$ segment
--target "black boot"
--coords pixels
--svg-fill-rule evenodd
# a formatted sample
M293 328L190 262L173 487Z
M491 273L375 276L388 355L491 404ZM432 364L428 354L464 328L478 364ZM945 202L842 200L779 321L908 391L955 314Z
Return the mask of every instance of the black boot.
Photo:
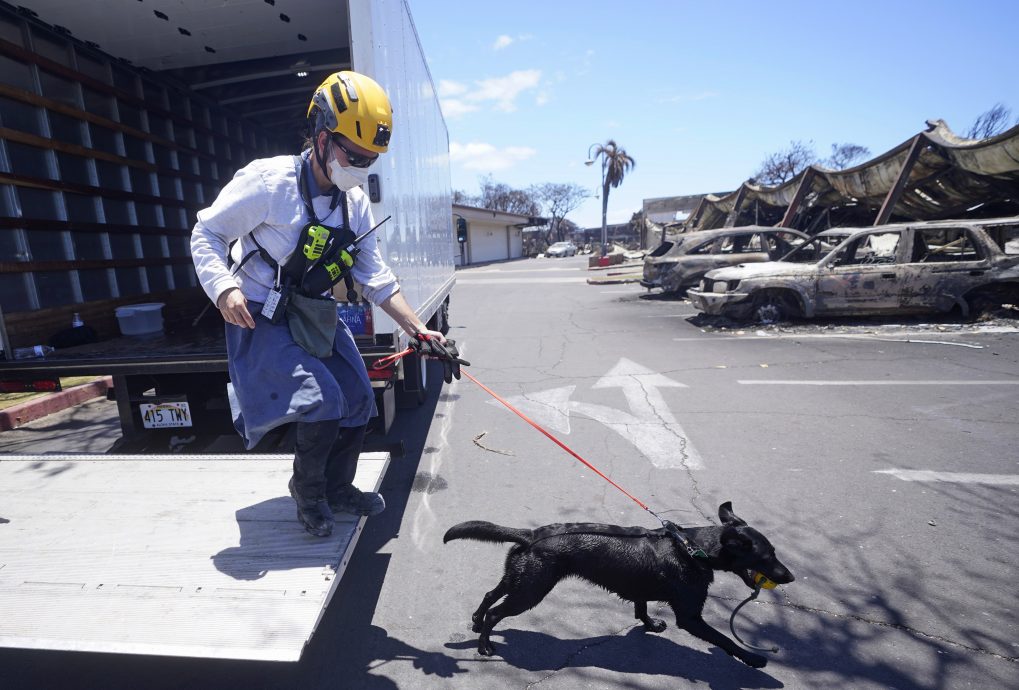
M361 516L370 516L380 514L385 509L385 502L380 494L372 492L363 492L352 485L356 470L358 457L361 451L367 426L341 428L330 450L325 471L326 479L326 496L331 510L335 513L343 513Z
M289 483L289 491L297 506L297 517L308 533L317 537L327 537L331 535L334 525L334 517L328 503L324 498L312 499L305 499L299 495L295 489L293 477Z
M385 508L385 502L381 494L373 492L363 492L352 485L347 485L329 494L328 499L329 509L335 513L344 513L361 516L372 516L380 514Z
M339 432L338 422L334 420L315 422L297 422L296 427L294 473L289 485L291 494L297 504L299 520L310 534L321 537L329 536L332 531L334 519L326 501L326 468L330 450L333 446Z

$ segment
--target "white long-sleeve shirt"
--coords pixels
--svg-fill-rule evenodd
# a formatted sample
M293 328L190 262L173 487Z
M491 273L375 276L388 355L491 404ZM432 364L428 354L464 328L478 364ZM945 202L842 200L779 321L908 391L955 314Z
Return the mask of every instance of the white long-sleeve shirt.
M298 187L298 170L293 156L277 156L253 161L238 171L222 190L211 206L198 212L191 239L191 250L199 281L214 305L227 289L237 287L248 300L263 303L276 279L275 272L256 254L234 273L228 268L226 259L230 243L239 238L232 251L233 267L256 248L252 236L279 264L284 264L294 250L301 230L309 220ZM399 283L381 256L378 236L374 233L363 240L352 273L366 299L377 305L399 291ZM375 225L369 200L359 187L347 192L351 231L358 236ZM331 196L313 197L313 207L321 223L331 226L342 226L342 203L330 212Z

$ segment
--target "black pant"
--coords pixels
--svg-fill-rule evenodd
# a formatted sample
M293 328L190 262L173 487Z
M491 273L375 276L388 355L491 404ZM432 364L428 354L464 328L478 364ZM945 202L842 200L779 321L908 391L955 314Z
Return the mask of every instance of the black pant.
M351 484L356 472L358 457L362 448L366 425L355 427L341 427L336 419L317 422L297 422L296 427L296 441L294 465L294 486L299 497L306 500L314 500L336 494L341 488Z

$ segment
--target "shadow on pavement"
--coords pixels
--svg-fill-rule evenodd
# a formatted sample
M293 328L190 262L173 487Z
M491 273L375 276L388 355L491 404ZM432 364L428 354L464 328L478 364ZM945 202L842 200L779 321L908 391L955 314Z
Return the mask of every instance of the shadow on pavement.
M706 652L683 646L666 637L645 633L641 627L634 627L622 636L602 636L580 639L559 639L539 632L507 629L493 633L496 645L496 660L500 659L511 666L531 671L556 671L566 668L575 669L596 668L621 674L620 681L626 674L660 676L685 680L691 683L702 683L715 690L743 688L781 688L785 685L764 671L751 668L733 659L716 647ZM447 648L461 650L475 649L477 642L473 639L460 643L447 643ZM598 650L607 643L615 646L611 653Z

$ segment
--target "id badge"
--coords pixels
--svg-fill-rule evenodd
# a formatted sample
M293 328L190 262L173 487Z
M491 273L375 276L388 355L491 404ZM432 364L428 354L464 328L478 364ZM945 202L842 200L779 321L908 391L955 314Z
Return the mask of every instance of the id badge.
M285 291L279 287L274 287L270 291L260 313L273 324L279 323L282 319L285 313L287 304L289 301L289 290Z

